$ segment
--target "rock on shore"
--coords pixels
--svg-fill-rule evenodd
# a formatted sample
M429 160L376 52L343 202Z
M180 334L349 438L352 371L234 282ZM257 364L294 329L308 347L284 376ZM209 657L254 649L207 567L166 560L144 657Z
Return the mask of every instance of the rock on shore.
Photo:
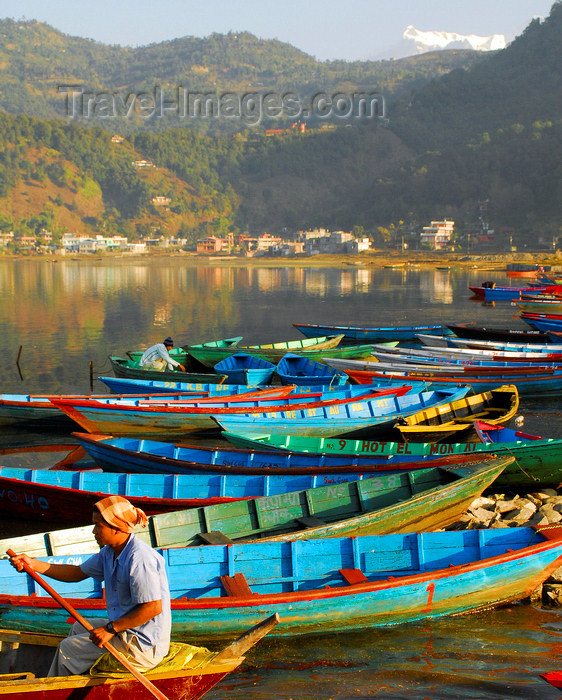
M539 529L553 527L562 527L562 497L555 489L543 489L526 495L493 494L476 498L466 512L459 520L446 528L448 530L458 530L533 526ZM562 607L562 565L546 581L531 597L534 601L541 601L544 606L553 607Z

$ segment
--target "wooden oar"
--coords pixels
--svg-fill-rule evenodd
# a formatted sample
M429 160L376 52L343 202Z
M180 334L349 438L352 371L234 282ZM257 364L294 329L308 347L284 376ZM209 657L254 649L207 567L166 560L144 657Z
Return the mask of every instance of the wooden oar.
M22 566L26 573L30 576L72 616L77 621L83 625L87 631L91 631L94 627L63 598L43 579L30 567L26 563L22 561ZM103 647L131 673L152 695L160 700L170 700L165 695L128 661L126 657L109 643L103 643ZM11 557L17 556L13 550L8 549L6 553Z

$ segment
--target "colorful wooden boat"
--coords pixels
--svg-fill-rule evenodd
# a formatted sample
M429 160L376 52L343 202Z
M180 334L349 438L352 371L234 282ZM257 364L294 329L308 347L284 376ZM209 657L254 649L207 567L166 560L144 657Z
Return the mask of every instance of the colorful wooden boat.
M505 341L509 342L513 341L517 342L521 341L530 343L536 341L540 343L549 342L545 334L537 330L521 329L501 329L472 326L468 324L447 324L447 328L457 337L462 338Z
M553 299L538 298L531 301L525 297L514 302L523 312L546 313L551 313L562 314L562 302L561 298Z
M458 345L451 347L402 348L386 349L382 346L374 345L375 350L390 354L416 356L431 358L443 358L451 360L466 358L472 361L518 363L530 364L534 363L545 364L562 362L562 345L553 343L545 344L522 344L493 342L487 341L489 345L484 345L485 341L480 341L480 347L471 347L466 345L469 341L462 339L457 339Z
M514 385L502 385L493 390L465 397L437 407L431 407L410 415L400 417L395 426L401 435L404 441L427 442L439 442L443 440L450 440L467 439L474 430L473 421L482 420L492 425L508 425L515 418L519 405L519 397L517 389Z
M392 326L366 326L362 327L352 326L333 326L314 324L296 324L292 325L307 337L312 338L333 333L339 333L344 335L346 340L375 342L390 341L415 340L416 333L421 333L441 335L446 335L451 333L444 324Z
M109 394L87 395L44 395L22 394L0 394L0 425L11 425L39 430L49 429L64 430L75 428L77 424L67 415L52 403L52 399L79 399L83 398L102 399L108 398ZM191 392L180 395L169 388L166 392L159 392L155 395L141 391L128 394L121 394L112 396L116 401L121 398L149 400L155 398L161 399L164 395L170 400L177 398L204 397L219 394L213 390L198 391L194 388ZM247 386L243 390L248 391Z
M552 332L562 332L562 316L557 317L551 313L550 315L544 314L537 314L522 312L520 318L534 328L548 334Z
M236 348L242 340L244 336L239 336L231 338L223 339L193 345L192 347L201 348ZM168 349L168 351L171 357L181 364L187 367L189 366L190 354L182 347ZM135 362L139 363L145 351L142 350L138 351L128 351L127 356Z
M216 417L231 414L249 415L262 420L267 417L289 415L295 418L302 415L319 417L330 414L330 423L338 416L372 415L381 412L410 391L410 386L397 387L376 391L366 387L364 395L359 395L356 390L343 389L339 392L302 394L290 396L293 387L278 387L277 391L285 390L286 395L279 398L268 398L263 391L228 397L187 401L140 401L87 399L77 400L53 399L53 403L70 416L88 432L118 435L137 435L173 437L201 431L217 429ZM419 406L423 401L414 394L408 396L400 406Z
M97 670L91 670L89 674L58 677L37 677L47 673L55 646L62 640L62 636L40 634L4 629L0 631L1 652L0 697L22 700L75 700L86 697L90 700L124 700L151 696L148 692L130 673L104 672L97 663ZM166 697L184 700L198 700L226 676L239 667L245 658L245 654L278 624L279 616L272 616L255 625L217 653L206 648L174 642L168 655L163 663L145 674L146 678Z
M276 368L276 372L282 384L287 385L326 386L341 386L347 383L348 379L347 375L343 371L336 370L323 363L292 353L287 353L281 359Z
M116 377L121 377L135 379L147 379L163 381L169 380L174 381L180 380L184 382L197 383L223 383L226 379L226 375L219 375L215 373L182 372L178 371L163 371L163 372L141 368L137 362L130 359L112 355L109 358L113 372Z
M519 287L504 287L495 285L493 282L487 282L479 286L468 286L474 296L481 298L487 301L512 300L520 299L522 294L529 295L543 293L560 293L562 290L562 286L558 285Z
M285 353L290 352L306 353L309 357L316 357L318 352L332 350L339 346L344 334L332 335L310 339L286 341L266 344L246 346L238 346L234 348L213 348L189 345L184 347L195 360L208 367L213 367L224 358L236 352L243 352L273 363L277 363Z
M172 637L192 640L234 636L272 613L279 613L280 621L272 635L299 635L343 632L398 624L487 609L528 597L562 562L562 541L560 529L537 531L529 527L414 533L344 538L326 538L287 542L264 542L162 549L172 596ZM1 627L45 633L65 634L69 630L68 615L25 574L17 573L6 559L0 562L0 621ZM101 586L91 578L78 583L57 583L57 591L85 618L97 617L106 609ZM81 565L84 555L57 556L55 562Z
M435 457L440 459L446 456L461 455L472 459L475 455L508 454L515 457L515 462L507 467L494 483L498 488L541 487L558 487L562 481L562 439L542 438L501 426L488 424L482 421L474 421L476 438L481 442L474 441L457 443L397 442L366 440L349 440L341 438L315 438L266 434L252 438L226 432L222 435L237 447L256 450L265 449L288 451L293 459L303 452L320 460L339 456L343 458L358 459L368 462L369 458L381 461L380 469L391 470L402 460L404 469L413 470L419 468Z
M562 344L551 342L542 343L538 342L531 343L525 342L483 340L463 338L449 337L447 340L449 345L440 347L459 348L468 348L481 349L493 351L513 351L541 353L547 355L550 353L562 353ZM429 347L433 347L432 343L433 337L420 335L418 337L424 346Z
M311 486L361 479L361 475L375 476L407 469L424 468L428 466L449 466L480 459L471 455L474 450L467 448L452 454L429 450L417 457L406 442L397 447L394 455L388 454L382 448L379 455L372 452L353 454L306 453L297 451L275 452L259 445L240 449L228 445L213 447L179 444L143 439L107 436L76 432L72 434L99 467L110 472L219 475L224 479L236 474L261 477L278 475L311 476L318 479ZM275 485L266 484L264 488L274 489ZM297 488L294 481L290 481L289 486ZM385 446L393 443L376 443ZM488 452L495 452L491 447Z
M171 391L178 393L195 394L199 392L210 396L236 394L248 391L248 387L243 385L225 384L197 384L175 381L143 380L100 376L96 378L106 385L110 390L116 394L132 393L137 394L146 393L154 396L159 393L167 394ZM296 385L291 393L295 394L337 391L341 390L341 385L318 385L314 386ZM381 388L386 388L389 384L381 383ZM424 387L420 385L420 390Z
M0 467L0 501L4 518L46 522L60 527L91 523L91 506L106 495L122 495L149 514L153 514L265 496L272 497L292 491L310 489L330 483L332 479L310 473L310 469L296 474L281 473L252 475L238 474L209 474L202 472L187 474L158 473L140 468L138 473L112 473L108 471L78 471L46 469L31 469ZM338 474L339 481L361 480L362 474L358 473ZM330 462L349 465L350 459L336 458ZM314 461L305 457L300 462L309 466ZM162 443L154 443L153 448L157 448ZM122 467L111 471L124 471ZM165 462L166 455L160 455ZM257 451L253 457L259 458ZM166 470L164 462L162 472Z
M436 367L410 365L409 367L384 369L376 371L372 369L351 369L348 365L345 370L352 380L357 383L366 385L386 379L391 379L397 383L402 383L410 381L420 381L425 382L436 388L452 387L462 384L470 386L474 392L490 391L500 385L507 383L515 385L520 395L533 396L547 394L557 394L562 392L562 370L552 369L541 370L530 368L524 374L504 368L499 368L495 371L484 371L480 368L461 366L452 369L443 365Z
M457 521L470 505L501 473L515 459L509 455L469 464L465 466L448 468L430 467L416 471L376 477L276 495L180 510L149 516L147 529L135 528L135 535L155 548L217 544L245 541L293 541L319 538L427 531L443 528ZM0 540L0 553L11 548L19 554L26 553L34 557L56 556L69 553L77 554L94 553L100 549L90 526L62 529Z
M476 348L470 348L428 347L424 349L406 348L395 348L391 350L382 349L380 345L373 345L373 357L382 362L394 363L463 365L481 368L507 368L520 369L524 367L556 367L562 364L562 352L537 352L517 350L503 350Z
M266 385L270 383L276 368L275 364L261 358L242 352L235 352L217 363L214 367L215 372L221 375L226 375L226 381L230 384L247 385L251 386Z
M257 414L214 414L213 419L224 430L249 435L273 432L280 434L295 434L327 437L341 435L360 437L388 437L393 434L393 426L400 416L413 414L422 408L428 408L465 396L471 390L466 386L460 386L447 396L447 390L432 390L419 393L409 393L376 399L371 402L364 401L332 408Z
M562 671L552 671L543 674L539 674L541 678L554 687L558 689L562 690Z

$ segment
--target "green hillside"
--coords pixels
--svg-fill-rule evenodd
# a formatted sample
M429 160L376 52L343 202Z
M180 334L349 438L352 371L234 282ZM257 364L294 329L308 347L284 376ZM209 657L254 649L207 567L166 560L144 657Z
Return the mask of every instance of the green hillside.
M453 217L459 226L474 224L484 200L491 227L513 227L535 243L538 235L560 236L562 89L559 49L562 42L562 2L555 2L548 20L534 22L506 49L488 56L469 52L442 52L394 62L319 62L285 43L260 40L246 33L197 39L189 37L137 49L111 47L64 35L38 22L0 21L0 230L117 231L129 236L183 233L192 238L235 230L278 232L316 226L347 229L361 225L371 236L421 227L431 219ZM307 96L314 91L376 91L384 94L387 119L344 119L298 118L306 129L291 128L291 118L269 119L253 127L236 120L171 121L145 118L133 112L130 119L112 120L100 115L73 121L50 118L61 110L61 94L53 94L57 86L81 84L101 93L149 90L157 83L165 89L181 84L207 91L286 90ZM155 205L153 197L169 197L167 206ZM116 131L126 136L120 144L110 140ZM133 162L149 160L154 167L138 168ZM265 133L273 125L280 133Z
M248 124L236 119L189 118L171 109L159 110L160 94L168 104L178 100L178 89L182 96L221 96L232 93L240 97L250 94L291 92L304 100L320 92L383 92L388 98L411 90L460 66L467 66L482 60L482 55L473 51L440 52L396 61L360 62L331 61L321 62L288 44L275 40L262 40L246 32L225 35L215 34L205 38L188 37L137 48L109 46L90 40L66 35L39 21L0 20L0 107L11 114L26 113L34 116L66 118L70 115L77 122L129 133L141 130L159 131L176 126L194 128L201 132L228 133L244 130ZM274 125L279 119L266 119L263 126ZM76 95L68 108L68 98L74 91ZM142 109L154 101L155 109Z

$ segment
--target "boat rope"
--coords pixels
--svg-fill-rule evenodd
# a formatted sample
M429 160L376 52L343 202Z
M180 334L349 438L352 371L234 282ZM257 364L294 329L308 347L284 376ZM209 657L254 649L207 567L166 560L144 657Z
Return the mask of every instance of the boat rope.
M538 478L531 474L530 474L523 469L518 459L517 458L516 454L514 454L513 450L508 448L506 451L513 457L514 457L514 463L527 478L532 481L538 481Z

